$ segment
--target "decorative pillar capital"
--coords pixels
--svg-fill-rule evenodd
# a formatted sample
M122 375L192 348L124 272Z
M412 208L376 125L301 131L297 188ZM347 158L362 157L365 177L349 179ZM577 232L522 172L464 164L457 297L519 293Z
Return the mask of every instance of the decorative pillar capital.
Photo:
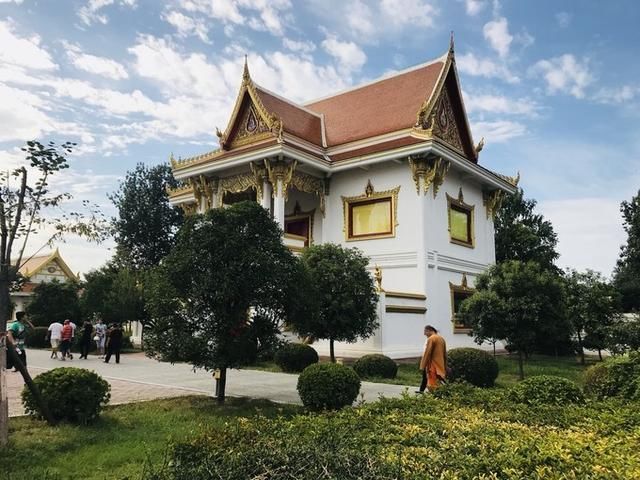
M483 203L486 209L486 217L494 219L501 206L505 195L503 190L493 190L492 192L483 192Z
M272 185L273 195L274 197L283 196L286 200L287 194L287 190L293 176L293 174L297 165L297 159L290 163L280 160L273 162L265 158L264 162L268 177Z
M422 193L426 195L430 187L433 186L433 197L436 198L437 193L445 178L451 163L441 157L429 157L421 155L407 157L411 168L413 177L418 195Z

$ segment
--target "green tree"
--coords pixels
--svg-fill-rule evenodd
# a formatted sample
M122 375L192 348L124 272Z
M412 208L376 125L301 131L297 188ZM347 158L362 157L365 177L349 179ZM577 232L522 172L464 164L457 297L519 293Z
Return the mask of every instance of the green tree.
M219 369L218 401L224 401L227 368L234 368L251 363L255 358L260 334L274 335L283 321L294 322L300 317L312 314L307 307L310 298L307 277L301 264L282 243L281 231L265 210L254 202L240 202L226 209L214 209L203 215L195 215L187 218L177 237L175 247L150 274L145 283L146 302L151 318L146 333L146 349L148 353L167 361L182 361L210 370ZM265 328L264 321L270 321L274 328Z
M595 347L600 351L604 346L604 340L607 334L608 327L614 323L618 315L619 306L616 290L604 279L600 273L589 270L583 273L572 270L565 272L566 311L568 319L572 326L582 364L586 364L584 352L586 338L589 347ZM599 343L597 338L602 338Z
M620 208L623 218L623 226L627 234L627 240L626 245L622 246L619 258L614 273L614 284L618 290L621 296L622 307L625 312L640 311L640 192L629 201L623 201Z
M557 241L557 236L550 221L544 219L542 215L534 212L537 202L533 199L525 199L521 188L516 193L505 198L502 205L495 218L495 243L496 259L498 263L510 260L516 260L524 262L534 261L540 264L543 268L558 271L553 262L560 256L556 251Z
M547 333L566 320L564 309L564 295L562 283L554 273L544 269L534 262L507 261L490 267L488 271L478 277L476 283L476 292L461 304L461 314L466 324L471 325L474 338L478 344L488 340L498 339L510 345L518 352L520 378L524 379L524 369L523 365L525 352L529 351L537 336Z
M121 182L118 190L109 196L118 211L118 217L112 220L116 245L116 257L119 263L128 268L138 271L157 265L163 257L167 255L174 243L175 236L183 220L182 210L169 204L167 187L175 188L176 182L169 166L165 164L149 167L139 162L133 171L127 172L125 179Z
M372 278L367 269L368 259L356 248L349 249L335 244L327 243L307 248L302 255L302 261L309 273L315 291L314 295L318 303L318 315L301 318L302 322L292 324L293 329L303 336L329 340L331 361L335 362L334 341L354 342L358 339L365 339L371 336L378 327L377 312L378 295Z
M22 149L25 153L24 165L11 171L0 172L0 331L5 332L10 310L10 289L20 280L19 269L26 260L24 254L29 236L37 229L48 226L55 232L50 238L48 244L68 233L73 233L98 242L105 238L106 231L101 214L86 202L82 203L88 210L87 215L77 212L61 213L61 205L64 200L72 198L68 193L53 193L49 187L50 177L68 168L67 156L76 144L67 142L57 146L53 141L45 145L37 141L29 141ZM50 423L54 423L28 371L17 356L14 347L5 343L5 336L0 336L0 365L5 363L5 353L10 356L21 373L26 384L38 402ZM7 406L2 399L7 397L0 391L0 445L5 445L8 439ZM44 215L44 210L53 210L56 214ZM0 378L0 389L6 384L3 378ZM0 368L0 375L4 375L5 370ZM35 174L35 182L31 179Z
M637 314L626 314L617 318L607 329L605 339L605 348L615 355L619 355L627 353L631 351L640 351L640 316Z
M75 282L60 282L54 279L53 281L40 283L34 289L32 298L26 308L26 312L31 322L36 326L47 326L56 321L61 323L66 319L70 319L79 326L81 318L80 304L78 297L79 284Z
M147 319L142 288L136 273L126 268L118 268L112 262L99 269L91 271L86 275L80 302L83 313L88 318L94 318L99 316L107 323L121 323L131 321L139 321L144 324Z

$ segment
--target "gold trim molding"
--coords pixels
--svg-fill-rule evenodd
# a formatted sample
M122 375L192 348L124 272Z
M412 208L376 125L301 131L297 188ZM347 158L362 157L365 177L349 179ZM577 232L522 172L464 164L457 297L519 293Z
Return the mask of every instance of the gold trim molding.
M262 190L262 186L261 182L257 182L254 173L243 173L236 175L219 179L218 190L217 188L218 203L217 201L218 206L222 206L223 198L225 193L239 193L252 188L257 192Z
M449 282L450 293L451 313L451 321L454 327L454 330L469 330L469 327L456 323L455 302L454 297L455 293L461 293L471 295L475 293L475 289L468 286L468 282L467 277L465 272L462 275L461 283L458 285Z
M280 160L273 162L266 158L264 162L268 177L272 185L272 193L273 197L282 196L287 199L288 195L287 191L297 164L297 159L290 163L285 162L284 160ZM278 191L279 184L278 180L281 180L281 187L282 191Z
M396 237L396 228L399 224L398 219L398 196L400 189L400 185L392 189L378 192L374 191L374 188L369 178L363 195L353 196L348 197L340 196L343 203L343 230L346 241L355 241ZM370 200L382 199L384 198L390 198L392 203L393 218L391 219L392 233L383 235L370 235L354 238L349 238L349 204Z
M385 291L385 296L388 298L398 298L418 300L423 301L427 299L426 295L422 294L406 292L389 291Z
M388 313L393 313L416 314L425 314L428 308L424 307L410 306L398 305L386 305L385 311Z
M291 186L302 192L316 195L319 199L320 206L320 210L324 218L325 215L325 201L326 183L323 179L312 176L302 172L294 171L290 183Z
M408 159L414 181L418 195L422 193L426 195L430 187L433 187L433 197L436 198L439 188L442 185L450 167L450 162L440 157L409 156Z

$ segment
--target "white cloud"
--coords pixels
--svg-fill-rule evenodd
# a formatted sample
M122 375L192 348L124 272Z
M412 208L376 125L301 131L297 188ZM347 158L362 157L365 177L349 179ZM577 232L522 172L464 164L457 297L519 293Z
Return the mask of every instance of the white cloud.
M432 2L425 0L381 0L380 5L380 9L384 19L399 27L407 26L411 25L423 27L432 27L439 11L432 5Z
M108 18L105 14L100 13L102 9L115 3L115 0L89 0L86 5L80 8L77 13L81 20L85 25L89 26L95 23L108 24ZM135 8L137 5L137 0L119 0L119 5Z
M0 64L7 64L41 70L55 70L57 66L47 51L40 46L41 38L37 35L33 35L28 38L19 36L15 31L15 24L9 19L6 21L0 21Z
M17 3L15 4L19 5L24 1L22 0L0 0L0 3Z
M538 61L530 70L531 74L536 75L541 75L544 79L547 85L547 90L549 94L562 93L566 93L578 98L583 98L585 95L585 88L593 82L593 77L588 68L588 60L585 59L581 61L577 60L575 56L571 54L564 54L564 55L546 60Z
M488 143L503 143L513 138L521 136L527 132L526 126L518 122L510 121L495 121L491 122L481 121L479 122L471 122L471 128L474 138L479 138L484 137Z
M375 33L376 29L374 18L370 7L360 0L356 0L346 5L346 17L349 27L358 35L369 37Z
M6 86L0 83L0 126L0 142L5 141L32 139L40 137L45 131L51 131L55 129L54 124L44 110L45 104L40 97L29 92Z
M191 12L198 12L223 21L238 24L242 24L246 21L244 17L240 12L236 1L230 0L218 0L214 1L208 0L182 0L179 3L182 8Z
M629 102L640 96L640 86L626 85L625 86L612 88L601 88L594 96L595 100L600 103L613 105L617 105Z
M365 63L367 58L365 53L354 42L348 41L341 41L334 35L329 34L321 44L325 51L335 58L336 58L341 69L347 73L360 70Z
M208 27L203 19L195 19L185 15L177 11L171 11L171 12L163 14L162 18L176 28L178 35L183 38L190 36L196 36L206 43L211 43L208 37Z
M558 251L560 255L559 264L563 267L569 267L583 270L588 268L601 272L605 275L610 275L616 262L619 252L619 247L626 241L626 236L622 226L622 220L619 209L620 201L615 199L607 198L577 198L571 199L543 201L538 204L539 210L547 219L551 221L558 236Z
M308 53L315 51L316 47L314 43L310 41L295 41L288 38L283 38L283 46L288 49L295 52Z
M508 32L508 22L505 17L501 17L484 24L483 31L484 37L489 43L492 48L498 53L501 58L505 58L509 52L510 46L513 40L513 36Z
M79 69L90 73L107 77L115 80L126 79L128 75L124 66L117 61L107 58L84 53L79 46L64 42L64 45L67 50L67 56L75 67Z
M464 95L465 107L469 113L483 112L525 116L526 117L535 117L540 107L537 103L527 98L513 99L505 96L485 94L476 95L474 94L468 94L465 90Z
M570 24L572 19L572 15L570 13L566 12L562 11L564 12L559 12L555 14L555 18L557 25L561 28L567 28Z
M481 11L483 10L487 3L483 0L465 0L465 5L466 13L471 16L475 16Z
M521 80L509 70L505 65L497 63L491 60L478 58L472 53L467 53L456 57L456 63L459 70L463 73L474 76L479 76L487 78L498 78L510 83L517 83Z

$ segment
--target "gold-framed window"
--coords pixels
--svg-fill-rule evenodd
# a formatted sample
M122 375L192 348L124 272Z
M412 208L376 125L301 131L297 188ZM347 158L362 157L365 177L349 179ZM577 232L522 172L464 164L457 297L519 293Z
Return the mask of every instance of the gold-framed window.
M399 186L391 190L375 192L370 180L365 189L364 195L352 197L342 197L344 212L344 225L345 237L347 241L353 241L384 238L395 237L397 222L397 205Z
M475 289L469 287L467 281L466 274L463 275L461 284L457 285L449 282L450 293L451 297L451 320L453 324L454 333L467 333L471 330L470 326L465 324L463 320L459 314L461 305L463 301L471 296L475 293Z
M315 209L306 212L302 212L297 201L293 212L289 215L285 215L285 220L284 231L285 235L293 235L304 239L304 246L307 247L313 243L313 222L315 211Z
M448 215L448 226L450 242L456 244L472 248L475 246L474 215L474 205L465 204L462 190L460 188L458 198L451 197L447 193Z

